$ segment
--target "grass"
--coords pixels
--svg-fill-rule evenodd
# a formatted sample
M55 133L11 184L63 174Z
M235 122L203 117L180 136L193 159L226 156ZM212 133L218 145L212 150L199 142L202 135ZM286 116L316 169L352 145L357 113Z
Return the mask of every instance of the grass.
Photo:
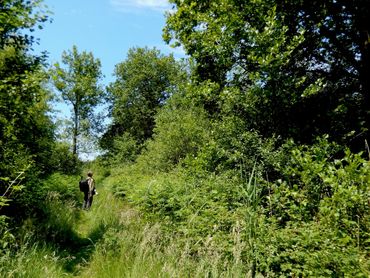
M83 227L95 225L95 230L100 228L103 232L97 243L88 266L79 273L79 277L239 277L246 274L242 263L238 256L242 252L243 244L236 245L234 249L235 259L225 261L212 237L208 237L208 245L195 255L192 246L195 241L191 238L187 239L183 236L170 231L159 222L153 221L148 222L141 214L123 201L112 196L110 189L121 181L125 173L121 170L104 182L106 187L99 196L100 202L94 206L89 216L92 216L91 220L87 220ZM151 177L144 177L146 183L152 183ZM236 238L240 235L236 229L233 233Z
M356 221L341 221L336 221L332 213L338 211L344 213L363 212L363 223L368 224L368 210L358 206L358 199L366 206L368 190L361 193L359 185L363 186L363 175L368 181L368 175L365 169L356 186L347 170L330 167L326 175L342 189L336 200L330 196L322 199L317 216L313 220L297 218L305 207L304 199L301 191L281 180L274 184L268 184L269 204L260 205L261 190L267 189L256 179L255 168L249 176L239 180L237 171L196 177L192 173L176 169L168 173L144 171L141 167L127 166L110 170L97 171L97 186L99 195L95 196L91 211L81 210L83 195L73 186L75 177L70 177L61 185L62 176L53 176L56 186L49 180L51 190L45 203L45 219L41 223L25 222L23 236L18 238L16 251L0 253L0 277L260 277L262 272L266 277L369 277L368 233L365 225L361 226L357 215ZM343 197L347 197L348 208L357 208L357 210L343 210ZM341 222L355 228L351 230L342 225L338 227ZM356 176L359 163L353 163ZM342 181L347 181L350 186L344 187ZM309 166L306 175L312 172ZM289 211L288 220L284 218Z
M328 265L338 268L353 267L345 272L358 274L352 277L366 277L361 273L368 273L366 269L355 272L352 268L357 265L354 248L338 252L335 245L325 239L335 237L330 229L324 231L315 223L279 228L275 225L266 226L257 211L258 196L256 180L252 176L239 187L231 187L227 180L221 177L205 180L199 185L176 175L155 174L147 175L122 168L114 170L108 178L102 179L97 178L98 195L94 197L93 205L90 211L81 210L83 193L77 192L79 202L73 201L67 202L56 193L50 193L45 207L46 217L43 225L31 221L25 222L23 236L19 241L15 252L4 253L0 258L0 277L137 277L262 277L257 268L262 268L264 262L287 269L286 273L294 266L297 273L308 266L310 271L315 270L315 276L325 276L321 267ZM162 199L169 200L178 196L192 198L182 203L189 221L176 223L183 226L179 229L166 222L166 217L159 217L157 212L150 214L147 206L141 205L142 213L129 202L131 197L137 199L133 203L138 206L140 192L147 192L150 185L150 195L144 197L143 202L149 197L159 201L163 205ZM216 197L232 195L232 191L222 192L223 188L237 190L239 195L243 197L243 206L225 215L224 205L213 201L203 206L203 202L213 198L213 193L217 191ZM226 225L231 224L230 229L221 230L216 224L222 219L227 219ZM275 276L276 272L267 265L264 273L268 276ZM117 192L119 196L127 194L124 199L115 196L112 192ZM36 226L42 235L32 233ZM178 205L177 199L169 205ZM346 262L344 266L333 263ZM331 273L341 273L334 268ZM163 185L163 191L155 191ZM216 214L216 222L211 222ZM308 258L307 249L311 252ZM327 237L321 233L332 235ZM205 218L208 222L202 222Z
M15 255L11 256L9 254L2 256L0 266L0 273L1 277L61 277L61 274L64 274L63 266L62 262L69 259L66 257L61 259L50 247L35 243L33 244L27 244L22 247Z
M240 258L243 244L235 245L233 251L234 259L225 261L215 241L210 237L203 240L207 242L201 250L195 254L193 249L194 239L168 231L168 226L164 227L160 222L146 220L144 216L121 199L115 197L112 193L112 186L121 181L123 173L121 169L117 175L104 180L97 178L98 195L94 197L94 201L91 210L87 211L81 210L82 194L80 193L81 204L73 202L60 202L57 195L51 194L47 209L48 215L47 223L43 230L47 240L42 242L37 235L33 235L23 241L22 245L15 254L8 254L0 259L0 277L171 277L234 277L247 276ZM235 242L238 242L238 231L234 230ZM32 226L37 224L32 222L25 230L30 231ZM151 177L144 177L147 182L151 182Z

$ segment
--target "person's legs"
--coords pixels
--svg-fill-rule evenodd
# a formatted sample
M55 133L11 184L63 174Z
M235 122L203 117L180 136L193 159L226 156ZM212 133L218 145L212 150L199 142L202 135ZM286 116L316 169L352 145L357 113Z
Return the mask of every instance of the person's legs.
M92 204L93 200L93 196L92 194L88 201L88 208L90 208Z
M83 207L83 209L87 209L88 207L88 192L84 192L84 201L82 209Z

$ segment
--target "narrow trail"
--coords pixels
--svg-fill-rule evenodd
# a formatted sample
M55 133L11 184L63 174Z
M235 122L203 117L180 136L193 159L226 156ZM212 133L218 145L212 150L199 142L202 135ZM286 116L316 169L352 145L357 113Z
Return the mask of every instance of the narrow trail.
M160 223L153 223L147 219L139 212L125 201L113 195L111 188L113 184L120 182L116 175L97 182L98 195L94 197L92 208L88 211L82 210L82 201L83 197L81 192L79 208L73 207L72 213L77 215L72 219L73 224L69 230L70 237L65 241L51 245L47 255L53 257L53 262L48 265L53 271L43 271L43 277L81 277L85 278L140 277L182 277L176 275L179 259L187 260L187 255L181 256L173 245L168 245L168 241L163 241ZM47 267L41 264L42 269Z
M92 277L86 274L89 270L90 264L96 251L97 244L103 239L107 231L118 222L121 213L126 210L125 206L122 201L114 197L110 191L104 179L97 184L98 194L94 198L91 209L87 211L81 209L79 218L73 231L76 236L73 240L71 248L63 266L67 276L78 277ZM81 205L82 203L83 196L81 193Z

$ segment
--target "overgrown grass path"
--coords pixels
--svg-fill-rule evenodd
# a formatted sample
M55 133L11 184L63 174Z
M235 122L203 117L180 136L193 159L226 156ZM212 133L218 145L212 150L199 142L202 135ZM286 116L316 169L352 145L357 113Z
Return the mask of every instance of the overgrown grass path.
M37 278L70 277L122 277L118 272L114 274L107 270L115 264L114 254L121 250L122 238L128 238L132 232L127 227L131 225L130 221L134 222L140 217L121 200L113 196L106 179L97 180L98 195L94 197L92 208L88 211L82 209L83 194L77 191L75 187L68 192L75 192L79 200L77 204L71 199L63 199L63 195L56 191L50 191L44 205L45 217L41 222L31 218L25 221L19 232L18 246L15 252L0 253L0 277L33 277ZM61 179L65 188L75 186L75 177L64 177L57 175L51 178L49 182L56 182L59 187Z
M74 253L72 259L65 265L65 269L73 276L86 277L99 277L91 271L91 266L98 256L108 263L107 258L102 258L102 249L106 247L104 244L110 237L114 237L116 233L119 233L122 225L121 215L125 214L126 210L131 210L120 200L114 197L110 191L104 180L98 183L98 195L95 195L91 209L87 211L81 209L79 218L75 226L75 230L77 242L77 249ZM81 195L81 201L83 198L82 193Z
M93 205L91 211L81 211L81 216L75 228L78 237L89 243L82 247L80 251L75 254L75 259L70 262L69 275L77 277L95 277L99 278L126 277L131 278L144 277L148 278L167 277L202 277L207 264L195 264L190 257L189 249L178 248L177 238L172 238L164 231L161 223L148 221L137 211L120 198L113 196L111 186L123 181L119 178L125 173L119 172L118 175L112 175L98 183L98 195L94 197Z

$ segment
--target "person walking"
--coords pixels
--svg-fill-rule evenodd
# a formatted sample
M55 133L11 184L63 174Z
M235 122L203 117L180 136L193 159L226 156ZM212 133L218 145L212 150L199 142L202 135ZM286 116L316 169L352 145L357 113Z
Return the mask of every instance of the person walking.
M96 190L95 185L95 181L93 178L93 173L92 171L88 171L87 175L87 179L86 179L88 187L87 185L86 189L82 192L84 193L84 198L83 209L87 209L86 210L90 209L91 206L93 201L93 195L95 195Z

